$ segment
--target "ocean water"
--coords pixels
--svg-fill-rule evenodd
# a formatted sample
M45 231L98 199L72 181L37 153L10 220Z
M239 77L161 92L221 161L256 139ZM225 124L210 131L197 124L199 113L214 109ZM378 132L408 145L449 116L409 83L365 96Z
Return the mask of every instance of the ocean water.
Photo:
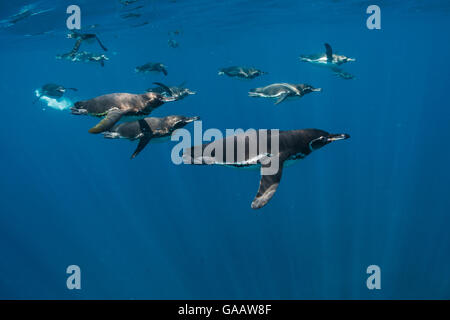
M251 0L207 1L140 1L127 5L106 1L43 1L32 3L32 12L53 9L30 16L10 26L1 22L0 89L2 120L0 127L0 299L450 299L450 215L449 86L450 80L449 1L262 1ZM156 81L172 85L183 83L198 94L158 107L150 116L182 115L201 116L204 129L251 128L283 129L319 128L331 132L349 132L351 139L335 142L285 170L278 191L266 207L256 211L249 207L259 185L259 172L211 166L174 165L171 160L172 142L150 145L135 159L129 160L136 144L125 140L107 140L87 132L99 119L50 108L42 100L33 104L36 89L49 82L79 89L65 95L73 102L115 92L142 93ZM80 5L82 31L96 33L108 49L105 66L56 60L55 55L70 51L75 41L66 37L66 7L72 4ZM324 91L275 106L272 101L247 97L247 90L277 82L308 83ZM299 61L299 55L323 52L323 42L329 42L336 51L357 59L342 66L356 77L352 80L340 79L327 70ZM254 66L269 73L250 81L217 75L217 69L233 65ZM134 67L152 61L168 65L168 75L134 73ZM66 289L66 267L77 264L81 269L81 290ZM6 20L31 2L23 1L1 1L0 20ZM366 8L373 3L381 7L381 30L368 30ZM377 264L381 270L381 290L368 290L366 268ZM82 50L103 53L96 43L82 45ZM180 47L169 48L167 40L175 39ZM142 16L123 18L129 12L138 12ZM180 35L167 34L179 29Z

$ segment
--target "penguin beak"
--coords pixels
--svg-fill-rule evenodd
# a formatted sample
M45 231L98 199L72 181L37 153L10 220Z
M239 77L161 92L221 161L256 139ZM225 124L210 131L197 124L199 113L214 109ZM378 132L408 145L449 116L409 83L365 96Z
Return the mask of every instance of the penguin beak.
M185 120L185 123L188 123L196 121L200 119L200 117L198 116L194 116L196 117L190 117Z
M178 120L173 126L173 130L175 130L181 128L182 128L189 123L199 120L200 118L199 116L195 116L193 117L183 117L183 118Z
M348 134L330 134L327 138L329 143L330 142L341 140L344 140L350 138L350 135Z
M322 90L322 88L311 88L311 91L316 92L321 92Z

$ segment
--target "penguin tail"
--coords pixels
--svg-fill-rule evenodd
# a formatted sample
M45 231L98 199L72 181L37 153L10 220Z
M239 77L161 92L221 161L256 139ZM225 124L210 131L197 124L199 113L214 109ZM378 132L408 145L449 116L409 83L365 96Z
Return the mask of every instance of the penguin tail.
M300 61L304 61L309 62L310 60L310 58L308 56L304 55L300 55L299 58Z
M255 89L250 89L248 93L249 96L252 97L258 97L260 96L260 92L259 88L253 88Z

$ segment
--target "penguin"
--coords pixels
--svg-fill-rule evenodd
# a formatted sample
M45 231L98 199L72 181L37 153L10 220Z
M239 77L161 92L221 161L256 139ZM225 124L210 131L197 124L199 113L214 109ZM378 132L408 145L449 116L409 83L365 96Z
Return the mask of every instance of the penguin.
M138 28L149 24L149 22L147 21L146 21L139 23L130 25L130 27L134 28Z
M99 45L104 51L108 51L108 50L102 43L96 34L81 33L79 32L73 31L67 34L67 38L71 39L75 39L77 40L74 47L71 52L74 53L78 51L80 46L83 41L86 41L87 43L91 43L96 40Z
M121 15L121 18L124 19L137 18L141 17L141 14L139 13L129 12L131 13L125 13Z
M315 88L308 84L298 84L280 83L276 83L264 87L252 89L248 93L250 97L254 97L273 98L277 99L275 105L279 104L287 99L300 98L304 96L305 94L313 92L320 92L323 90L320 88Z
M62 97L65 93L67 89L68 90L78 91L78 89L74 88L66 88L60 85L52 83L49 83L44 85L39 89L37 91L37 98L34 102L38 100L43 96L50 97L48 98L58 99Z
M345 71L338 67L332 67L331 69L335 75L336 76L346 80L354 79L355 77L355 76Z
M162 72L166 77L168 74L168 73L166 69L167 67L161 63L154 63L150 62L140 66L136 67L135 70L136 73L143 73L158 72Z
M177 30L179 29L175 30L174 30L167 32L168 35L172 37L175 36L179 36L181 34L181 30Z
M128 4L132 4L138 1L139 0L120 0L120 3L124 5L125 6L130 5Z
M8 18L3 20L0 20L0 27L6 27L4 28L10 27L23 20L27 18L54 10L54 8L46 9L38 11L34 10L36 6L35 4L30 4L32 5L27 5L22 7L19 12L14 14Z
M157 142L167 140L175 130L183 127L192 122L201 119L197 116L193 117L188 117L177 115L172 115L163 118L149 117L136 121L118 124L112 127L109 131L103 132L104 138L114 139L121 138L127 139L132 141L139 140L139 144L131 157L131 159L135 158L146 146L150 142Z
M170 36L179 36L181 34L181 30L180 30L176 29L178 30L169 31L168 34Z
M223 68L218 71L218 75L226 75L230 77L235 77L243 79L253 79L257 77L268 73L252 67L251 67L231 66L232 67Z
M56 59L61 60L66 60L74 62L88 62L99 63L103 68L104 66L104 62L109 60L109 59L106 55L102 54L96 54L84 51L80 52L71 52L63 54L56 55Z
M87 114L98 117L104 117L98 124L88 131L95 134L109 130L124 116L144 116L150 114L153 110L166 102L175 101L175 99L171 97L165 97L160 94L150 92L142 94L118 93L107 94L88 100L75 102L74 106L71 109L72 114L77 115L87 115Z
M345 63L350 62L356 61L356 59L347 57L343 55L338 55L333 53L331 46L327 43L325 43L325 53L320 54L308 55L301 55L299 60L306 62L319 66L327 67L337 76L346 80L355 78L353 75L342 70L339 66Z
M193 95L197 93L196 92L184 87L184 83L178 86L172 86L170 87L163 84L159 82L155 82L153 83L159 87L153 88L151 88L147 89L147 92L153 92L162 94L173 98L176 100L180 100L184 98L189 95Z
M179 47L179 43L175 40L173 39L169 39L168 42L168 46L172 48L176 48Z
M228 137L205 144L185 149L183 153L183 163L199 165L225 165L239 168L255 167L261 169L261 178L258 191L251 205L251 209L259 209L265 206L274 195L281 180L284 165L303 159L313 152L335 141L349 139L350 135L345 133L339 134L331 134L325 131L317 129L287 130L286 131L272 130L254 130L253 134L247 132Z
M347 57L343 55L338 55L333 53L332 47L327 43L325 43L325 53L310 55L301 55L300 58L301 61L308 62L313 64L329 66L338 66L343 64L347 62L353 62L357 59Z

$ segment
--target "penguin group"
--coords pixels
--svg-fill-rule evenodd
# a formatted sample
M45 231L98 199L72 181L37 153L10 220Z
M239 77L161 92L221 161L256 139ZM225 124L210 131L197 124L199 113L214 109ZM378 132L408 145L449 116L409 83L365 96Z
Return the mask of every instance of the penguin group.
M253 167L261 169L261 177L258 191L250 207L256 209L264 207L274 195L280 183L284 165L303 159L313 152L335 141L348 139L350 135L346 133L331 133L318 129L299 129L286 131L261 129L256 131L254 135L243 133L219 139L207 144L199 145L183 150L183 160L184 164L205 165L224 165L238 168ZM157 86L141 94L123 93L113 93L75 102L70 109L73 115L88 115L102 119L96 125L88 130L91 134L103 134L104 138L111 139L121 138L139 142L131 156L132 159L139 155L150 141L169 139L174 131L200 119L200 116L169 115L165 117L148 117L152 111L167 103L178 101L197 93L185 87L184 83L177 86L168 86L160 82L153 82ZM288 100L299 98L314 92L319 93L323 90L306 83L295 84L280 82L248 90L248 96L253 97L275 99L276 105ZM352 79L353 76L342 70L340 66L355 59L334 53L330 45L325 42L325 53L300 56L300 61L327 68L342 79ZM57 56L58 59L66 59L71 61L98 62L103 66L108 58L102 54L98 55L79 50L82 43L97 42L103 51L108 50L96 35L73 32L67 37L76 40L75 46L69 53ZM232 66L219 69L218 75L249 80L264 76L267 72L253 67ZM38 98L46 96L60 99L68 89L76 92L77 88L69 88L56 84L46 84L39 91ZM136 73L161 73L168 76L167 66L159 62L148 62L135 68ZM268 138L278 140L278 146L270 145L265 148L260 148L262 139ZM239 156L233 153L240 147L237 145L245 145L245 152ZM264 172L276 162L278 169L270 173ZM135 121L122 122L126 117L134 117ZM257 145L258 149L250 151L252 145ZM214 153L219 147L224 152ZM124 6L134 1L124 1Z

